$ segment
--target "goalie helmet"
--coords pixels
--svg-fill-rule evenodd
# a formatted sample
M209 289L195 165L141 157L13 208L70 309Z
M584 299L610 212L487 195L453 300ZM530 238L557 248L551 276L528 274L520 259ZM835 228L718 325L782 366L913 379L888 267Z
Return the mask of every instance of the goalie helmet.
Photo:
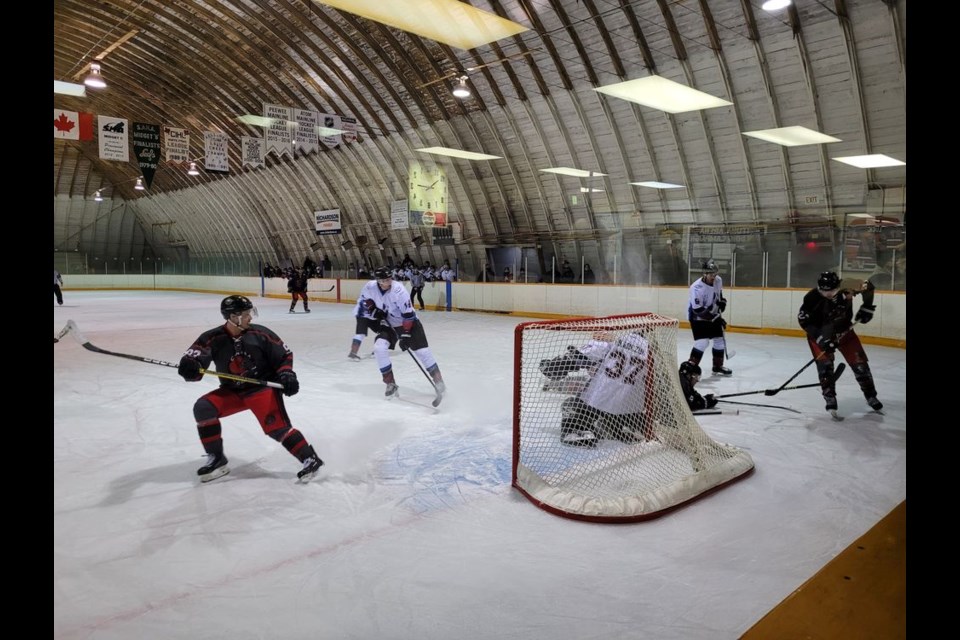
M224 319L228 319L233 315L238 315L247 310L251 310L255 307L247 297L240 295L232 295L223 299L220 306L221 313Z
M693 363L688 361L685 361L680 365L679 372L681 376L689 377L694 375L698 376L702 375L702 371L699 365Z
M837 274L832 271L830 271L820 273L817 284L820 291L830 291L839 288L840 284L840 280Z
M392 278L392 274L391 270L384 266L380 266L374 270L374 275L375 279L380 280L385 279Z
M702 270L704 274L715 274L719 272L718 266L716 264L712 259L702 262Z

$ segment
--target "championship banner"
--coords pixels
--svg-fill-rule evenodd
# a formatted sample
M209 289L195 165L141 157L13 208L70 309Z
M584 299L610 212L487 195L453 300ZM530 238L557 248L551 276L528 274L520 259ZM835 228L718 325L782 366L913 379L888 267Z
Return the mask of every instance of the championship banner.
M327 148L335 148L340 145L342 137L341 131L342 131L341 117L334 114L319 114L321 131L320 140ZM331 130L337 130L336 134Z
M333 235L342 233L340 214L340 209L334 209L330 210L314 211L316 228L316 235Z
M254 168L265 168L265 146L264 141L261 137L241 136L241 148L242 166L250 166Z
M319 114L315 111L295 109L296 129L295 138L297 147L304 153L319 151L318 133L318 126Z
M99 141L99 157L104 160L113 160L129 162L128 136L128 120L114 117L100 115L98 119Z
M222 172L229 173L228 140L227 134L219 132L208 131L204 133L205 157L204 163L206 171Z
M265 127L264 136L267 154L273 152L277 155L292 154L292 145L293 141L291 128L292 108L273 104L263 103L263 115L270 121Z
M160 158L160 125L133 122L132 127L132 134L134 154L148 190L151 186Z
M408 201L405 199L391 202L391 229L396 230L409 228L408 209Z
M93 114L87 113L54 109L54 137L59 139L89 141L93 140Z
M341 119L341 128L343 131L342 138L345 143L352 143L357 141L357 122L356 118L343 116Z
M190 135L187 129L164 126L163 131L164 137L163 142L163 146L165 150L165 160L169 163L185 163L190 161L189 153Z

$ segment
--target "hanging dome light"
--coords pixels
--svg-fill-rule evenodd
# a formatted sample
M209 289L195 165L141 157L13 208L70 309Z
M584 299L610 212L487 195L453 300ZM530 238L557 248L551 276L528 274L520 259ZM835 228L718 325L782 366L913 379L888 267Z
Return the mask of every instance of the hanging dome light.
M195 176L200 174L199 170L198 170L196 162L190 162L189 164L188 175Z
M95 201L99 202L103 201L103 198L101 194L101 190L97 190L95 193L94 198Z
M792 0L767 0L762 4L761 8L766 11L774 11L782 9L790 5Z
M471 95L470 91L466 85L467 76L465 75L458 78L458 82L454 86L452 93L455 97L461 98L465 98Z
M143 180L141 176L136 179L136 183L134 189L137 190L144 190L145 188L143 184Z
M102 89L108 87L102 76L101 71L101 66L99 62L92 62L90 65L90 72L84 80L84 84L89 87L98 89Z

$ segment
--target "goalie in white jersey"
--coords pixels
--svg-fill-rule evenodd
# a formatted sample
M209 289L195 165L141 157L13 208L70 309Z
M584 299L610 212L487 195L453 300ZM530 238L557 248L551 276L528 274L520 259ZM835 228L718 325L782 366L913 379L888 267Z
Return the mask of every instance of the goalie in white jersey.
M438 394L444 394L445 386L437 362L429 347L423 326L416 314L409 294L403 284L393 280L391 271L386 267L380 267L374 270L375 280L369 282L362 288L357 307L363 309L380 325L371 327L378 330L374 345L374 355L386 386L385 395L389 398L399 395L389 352L397 345L404 351L411 349L433 380Z
M648 423L647 396L650 369L649 365L650 343L639 332L631 332L620 336L615 342L611 343L586 387L577 396L566 399L562 404L561 441L569 446L595 447L600 438L610 438L630 443L649 439L651 435Z

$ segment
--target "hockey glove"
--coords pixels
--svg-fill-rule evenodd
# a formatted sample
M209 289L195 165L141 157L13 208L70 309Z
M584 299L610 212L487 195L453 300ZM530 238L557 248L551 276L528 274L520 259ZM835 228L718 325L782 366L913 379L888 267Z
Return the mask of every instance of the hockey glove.
M822 334L816 341L817 346L826 353L830 353L834 352L837 348L837 343L835 337L828 337Z
M725 311L727 304L727 299L720 297L717 303L720 312L722 313Z
M197 381L203 378L200 371L201 367L199 361L193 358L186 356L182 357L178 367L178 374L187 381Z
M704 398L706 404L706 408L709 409L714 407L717 405L718 401L714 395L715 394L708 394L704 396Z
M375 302L371 298L364 301L367 312L376 320L381 320L385 318L387 314L384 310L376 306Z
M865 324L871 321L876 307L877 306L873 305L862 304L855 316L855 320L861 324Z
M299 390L299 383L295 372L291 371L284 371L279 374L279 383L283 386L282 393L286 396L292 396L297 394Z
M721 317L719 317L719 321L722 328L724 329L727 327L727 323L725 319Z
M401 328L399 335L399 346L402 351L407 351L410 347L410 342L412 338L411 332L413 328L413 320L405 320Z

